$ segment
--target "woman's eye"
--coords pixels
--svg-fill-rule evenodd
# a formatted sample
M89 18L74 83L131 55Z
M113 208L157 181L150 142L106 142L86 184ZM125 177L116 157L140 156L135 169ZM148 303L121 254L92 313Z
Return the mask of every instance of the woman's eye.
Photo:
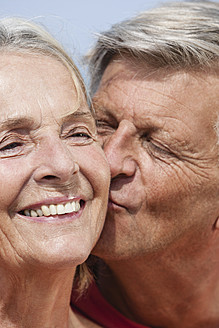
M87 138L88 139L92 137L87 133L82 132L78 132L76 133L71 134L71 137L78 138Z
M1 148L0 147L0 151L3 151L15 149L17 147L21 146L21 143L17 142L14 142L10 143L6 145Z
M21 148L22 144L21 142L11 142L5 145L1 146L0 147L0 154L2 154L6 156L9 155L7 156L13 155L19 152Z
M67 139L71 138L70 139L73 144L79 145L83 144L87 144L93 141L94 138L93 137L91 133L86 130L75 129L71 131L67 134Z

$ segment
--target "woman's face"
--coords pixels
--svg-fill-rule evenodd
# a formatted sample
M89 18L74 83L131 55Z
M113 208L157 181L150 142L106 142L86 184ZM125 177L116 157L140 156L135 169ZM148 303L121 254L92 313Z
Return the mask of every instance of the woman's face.
M59 265L70 266L78 264L85 260L100 234L104 220L108 197L109 177L108 167L101 148L95 138L95 122L84 99L78 104L76 91L69 72L61 63L54 59L44 56L10 54L1 54L0 69L0 265L22 266L27 264L40 265Z

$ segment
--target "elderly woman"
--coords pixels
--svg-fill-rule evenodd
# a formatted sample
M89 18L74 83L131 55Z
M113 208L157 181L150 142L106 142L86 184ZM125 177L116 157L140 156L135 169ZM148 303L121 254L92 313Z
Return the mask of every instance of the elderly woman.
M109 171L103 152L96 139L95 121L87 104L83 83L75 66L56 41L46 32L39 27L21 20L6 19L0 21L0 324L1 328L27 327L46 328L92 327L95 325L80 320L69 308L69 302L76 266L85 261L100 234L103 225L107 203L109 182Z

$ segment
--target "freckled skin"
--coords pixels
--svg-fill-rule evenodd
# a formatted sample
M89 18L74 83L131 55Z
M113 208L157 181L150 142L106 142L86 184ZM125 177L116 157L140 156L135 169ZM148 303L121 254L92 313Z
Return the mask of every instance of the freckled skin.
M126 59L117 58L109 64L104 73L99 87L93 99L98 123L98 131L111 171L112 179L109 198L112 202L108 210L105 226L100 239L93 252L107 263L111 270L111 275L101 280L100 285L105 297L126 316L139 323L170 328L175 327L193 327L202 327L202 321L210 327L217 327L219 320L218 298L217 293L212 296L212 290L218 286L215 276L219 269L218 257L219 243L219 234L216 224L219 213L219 182L218 141L215 128L219 110L219 72L193 72L164 70L152 71ZM188 314L186 305L188 300L193 310ZM206 287L206 279L211 282ZM211 319L214 324L210 325Z

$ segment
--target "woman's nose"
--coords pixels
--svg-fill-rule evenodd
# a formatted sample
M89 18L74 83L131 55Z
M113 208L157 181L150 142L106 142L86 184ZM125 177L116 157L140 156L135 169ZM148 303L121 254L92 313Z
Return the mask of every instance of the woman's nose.
M128 124L122 122L117 129L112 135L108 137L104 144L104 151L110 166L111 174L112 178L113 178L119 175L130 176L134 175L137 166L135 158L134 139L133 128Z
M59 138L47 138L47 140L41 143L37 152L37 157L36 161L37 163L36 168L34 173L34 177L35 181L39 182L52 183L70 183L73 175L79 172L79 165L75 159L72 152L68 149L67 145L62 142Z

